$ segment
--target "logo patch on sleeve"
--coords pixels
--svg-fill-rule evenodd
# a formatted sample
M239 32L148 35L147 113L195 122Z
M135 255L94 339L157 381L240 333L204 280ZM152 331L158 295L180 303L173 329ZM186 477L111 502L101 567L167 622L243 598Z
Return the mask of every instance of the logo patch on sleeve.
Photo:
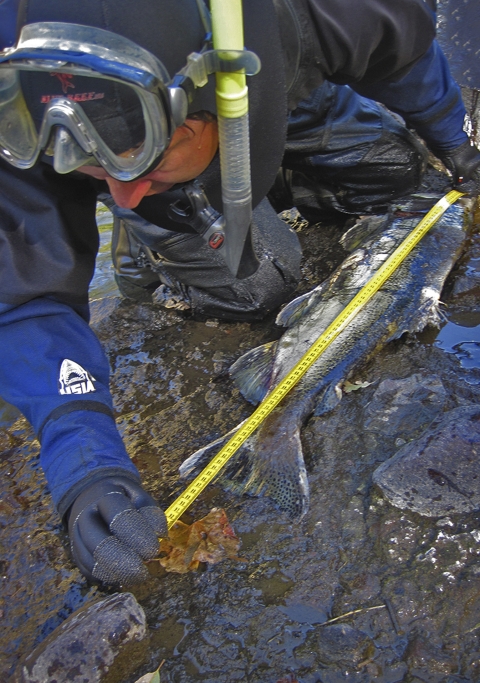
M96 381L92 375L78 364L66 358L62 363L60 370L58 387L60 395L74 394L84 394L96 391L93 383Z

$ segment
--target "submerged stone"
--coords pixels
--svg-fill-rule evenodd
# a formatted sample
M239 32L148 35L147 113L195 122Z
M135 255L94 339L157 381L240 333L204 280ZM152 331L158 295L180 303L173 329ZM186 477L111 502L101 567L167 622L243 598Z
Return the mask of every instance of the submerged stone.
M294 603L286 606L280 606L278 609L286 615L290 619L299 623L318 624L322 624L327 621L327 615L324 611L307 604L298 603Z
M365 411L366 416L364 424L364 428L369 431L390 435L395 435L401 433L404 437L414 436L414 432L429 425L436 416L441 412L446 400L447 393L439 377L435 375L424 376L416 373L405 379L386 379L380 383Z
M126 660L124 655L132 650L136 643L144 639L146 632L146 623L145 614L133 595L129 593L117 593L88 607L78 610L71 615L20 663L12 679L12 683L89 683L100 683L110 671L118 656L122 654L122 663Z
M419 438L403 446L394 457L386 461L374 471L373 480L392 504L403 509L407 508L422 515L431 517L444 516L453 513L467 513L480 509L480 407L473 406L454 409L436 420Z
M361 662L371 657L374 651L374 646L372 641L367 634L357 629L345 624L334 624L320 629L318 633L317 644L317 650L320 660L326 664L334 664L344 667L356 667Z

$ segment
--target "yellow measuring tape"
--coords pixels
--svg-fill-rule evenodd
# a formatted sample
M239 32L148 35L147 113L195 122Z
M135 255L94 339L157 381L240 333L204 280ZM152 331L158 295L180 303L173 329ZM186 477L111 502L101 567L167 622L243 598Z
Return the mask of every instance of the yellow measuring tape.
M169 528L173 525L206 487L219 473L228 461L245 441L259 426L297 383L325 350L348 325L361 309L374 295L401 264L417 244L450 206L465 193L451 191L437 202L399 246L310 348L277 387L272 390L252 414L212 460L165 512Z

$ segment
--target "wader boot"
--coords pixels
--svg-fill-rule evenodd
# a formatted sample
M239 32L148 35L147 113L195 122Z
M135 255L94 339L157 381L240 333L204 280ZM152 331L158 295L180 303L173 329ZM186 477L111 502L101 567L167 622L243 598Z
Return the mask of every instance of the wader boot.
M301 249L296 233L279 218L265 198L253 211L251 235L253 253L251 273L242 279L236 278L229 271L222 257L209 247L200 235L166 230L146 221L133 212L110 205L114 213L114 236L112 240L112 256L115 269L115 278L122 295L140 301L153 301L165 306L189 311L195 318L213 317L225 320L238 321L259 320L282 304L292 295L300 278Z

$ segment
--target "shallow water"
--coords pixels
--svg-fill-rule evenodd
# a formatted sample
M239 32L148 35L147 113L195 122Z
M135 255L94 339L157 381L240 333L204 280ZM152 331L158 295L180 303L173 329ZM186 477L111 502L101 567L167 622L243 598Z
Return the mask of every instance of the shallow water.
M473 325L461 325L450 321L445 324L435 337L435 344L447 353L455 354L459 360L462 367L466 369L480 368L480 325L476 324L478 316L474 314L467 316L466 323L471 322Z
M468 251L457 268L456 281L452 288L453 301L443 309L445 321L440 330L434 335L434 344L447 353L455 355L464 369L480 368L480 309L479 305L480 283L480 217L478 209L473 216L473 232Z
M113 221L113 217L109 210L99 203L97 209L97 224L100 236L100 243L99 252L97 256L95 274L90 286L89 295L91 300L108 297L119 296L119 292L114 280L113 273L113 268L111 256L111 237Z
M347 683L480 682L480 599L480 514L430 519L394 508L371 483L372 471L403 443L417 437L435 415L458 405L476 403L480 398L480 371L472 350L467 358L465 345L477 344L479 313L475 302L477 239L475 235L445 295L447 320L441 331L399 340L377 355L355 378L370 384L364 389L346 395L333 414L310 420L303 435L312 496L311 509L303 522L294 524L282 517L267 499L238 499L212 484L192 506L185 521L199 518L215 506L224 507L242 543L239 561L228 561L185 576L168 574L152 563L150 581L134 591L147 614L150 635L147 657L134 673L122 669L112 683L132 683L163 660L161 683L244 681L251 683ZM115 296L109 252L109 217L102 211L102 248L91 292L94 327L108 353L112 368L112 389L119 428L147 488L167 506L185 487L178 479L178 465L191 452L225 432L252 412L224 374L229 364L243 352L278 335L270 320L253 325L187 321L175 312L120 302ZM38 444L22 418L8 430L0 429L0 577L0 680L6 680L21 655L30 651L75 609L105 594L89 586L66 556L66 539L50 501L38 462ZM303 278L310 288L342 257L335 247L337 228L324 226L322 231L307 229L300 233L306 255ZM404 418L393 425L390 406L379 401L381 382L392 379L401 383L418 374L432 387Z

